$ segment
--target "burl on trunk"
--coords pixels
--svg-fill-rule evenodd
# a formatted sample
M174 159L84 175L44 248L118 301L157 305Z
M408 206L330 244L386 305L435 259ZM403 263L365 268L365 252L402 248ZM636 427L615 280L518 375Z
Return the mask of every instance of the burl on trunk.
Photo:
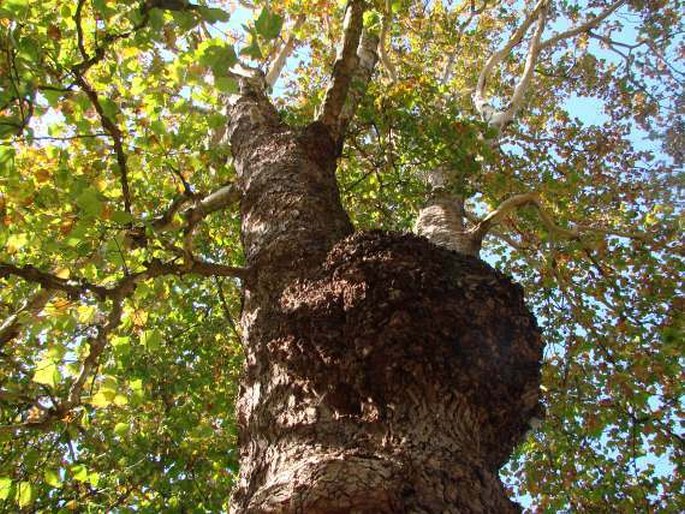
M440 248L420 237L376 232L355 234L340 202L334 175L338 145L320 124L297 130L283 125L265 96L247 91L232 112L232 145L242 190L243 237L248 264L254 272L246 279L243 318L246 369L239 404L241 476L231 504L234 512L264 513L423 512L429 513L516 512L518 507L506 497L496 473L524 432L538 404L539 371L542 345L536 323L524 305L521 289L478 259Z

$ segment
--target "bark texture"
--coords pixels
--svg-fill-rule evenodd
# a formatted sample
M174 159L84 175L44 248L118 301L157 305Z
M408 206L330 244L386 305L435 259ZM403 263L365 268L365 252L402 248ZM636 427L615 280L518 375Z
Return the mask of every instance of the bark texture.
M233 513L380 513L423 512L427 513L516 512L516 506L507 499L496 474L537 409L541 342L534 320L524 307L521 289L477 259L435 246L423 237L377 233L350 235L353 229L340 203L334 172L339 148L329 130L317 123L297 131L283 124L260 88L244 83L242 98L231 111L231 142L241 191L242 234L248 267L242 318L246 366L238 406L241 475L232 502Z
M524 432L537 406L541 341L535 322L523 304L521 289L479 260L436 247L422 238L375 233L355 235L336 245L315 277L291 285L281 294L278 318L272 320L280 333L264 347L260 392L252 396L245 436L250 439L250 458L243 461L245 480L237 509L244 512L287 512L320 513L349 512L502 513L518 511L503 490L496 473Z

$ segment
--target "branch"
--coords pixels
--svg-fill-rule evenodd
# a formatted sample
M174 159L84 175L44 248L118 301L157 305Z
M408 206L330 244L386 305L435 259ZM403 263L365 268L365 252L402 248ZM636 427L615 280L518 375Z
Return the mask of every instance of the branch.
M340 130L340 116L347 98L353 75L359 64L359 58L357 54L363 27L364 0L349 0L343 25L343 38L333 70L329 87L324 98L322 111L318 117L319 121L329 128L335 139L339 139L342 134Z
M297 18L293 26L290 31L288 38L282 46L276 58L273 62L265 78L266 83L268 87L273 88L281 73L285 65L287 59L292 52L297 41L296 40L295 33L300 29L304 22L306 17L300 14Z
M339 117L339 133L341 137L344 133L355 114L358 106L365 93L372 76L378 58L377 49L379 45L378 37L369 32L365 31L362 34L357 53L359 63L352 76L352 83L348 93L347 98Z
M379 38L378 51L380 61L391 83L397 82L397 73L394 65L388 56L386 45L389 35L390 26L392 22L392 4L391 0L386 0L382 21L381 29Z
M21 319L25 313L28 317L35 318L42 310L52 296L52 292L45 289L41 289L33 295L33 297L26 301L22 307L16 312L5 320L0 326L0 349L11 340L18 336L21 331L23 323Z
M109 293L106 288L85 282L61 278L49 273L43 272L31 265L20 267L4 263L0 263L0 278L5 278L11 275L20 277L29 282L40 284L44 289L62 291L72 298L76 298L87 292L93 293L100 299L105 299Z
M546 49L554 45L564 39L570 38L593 29L620 7L626 3L626 0L617 0L612 4L596 16L589 19L585 22L575 27L563 32L554 35L540 44L540 50Z
M532 79L536 62L540 51L540 42L542 34L545 28L546 16L546 8L542 8L539 13L537 25L529 46L529 50L523 72L516 86L508 107L505 112L499 113L491 118L490 124L501 130L506 125L511 122L523 103L524 97Z
M538 196L534 193L526 193L514 196L504 201L496 210L492 212L471 230L473 236L477 241L481 242L493 226L500 224L502 221L510 212L523 206L532 205L537 208L540 217L543 223L549 232L560 236L567 239L580 239L579 231L566 229L555 224L552 218L544 208Z
M104 130L109 134L113 141L113 145L115 152L120 173L120 178L124 202L125 211L130 215L132 214L131 207L131 198L128 177L127 157L123 148L123 134L117 125L106 115L96 92L87 82L81 74L75 73L76 82L86 94L94 107L99 117Z
M540 38L545 26L547 4L548 0L538 0L534 8L515 31L503 48L491 55L486 62L480 74L473 97L473 102L476 109L487 122L493 126L501 129L507 122L511 120L520 106L523 96L532 76L534 65L540 50ZM514 103L513 97L506 112L496 112L489 104L486 91L486 84L495 66L500 64L508 55L514 47L521 43L525 35L534 22L537 17L537 27L531 43L523 74L516 87L514 94L518 100L518 105Z
M62 416L68 411L81 404L81 395L85 384L92 372L98 365L99 359L107 344L107 340L110 333L120 324L121 320L122 310L121 299L116 299L114 303L105 325L98 326L96 335L89 340L89 352L82 364L78 376L71 386L68 395L67 400L59 405L56 410Z

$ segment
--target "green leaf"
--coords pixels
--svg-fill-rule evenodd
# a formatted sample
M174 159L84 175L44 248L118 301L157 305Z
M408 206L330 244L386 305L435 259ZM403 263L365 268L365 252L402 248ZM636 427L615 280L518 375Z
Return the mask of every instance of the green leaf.
M127 434L129 430L129 423L120 422L115 425L115 426L113 430L115 434L119 436L123 436Z
M237 93L239 90L237 81L233 78L229 77L217 77L215 80L215 84L218 90L223 93L232 94Z
M89 217L97 217L101 214L103 205L101 201L99 192L93 188L86 188L76 199L76 205Z
M145 348L149 351L154 351L158 349L161 345L163 338L161 333L158 329L154 329L143 332L141 336L141 342Z
M283 19L280 15L270 12L265 6L255 22L255 27L258 34L268 40L275 39L279 34L283 24Z
M8 498L11 489L12 481L9 477L0 477L0 500L4 500Z
M238 60L234 50L232 46L215 40L211 40L202 45L198 50L200 53L199 63L203 65L210 67L216 76L227 76L229 70Z
M204 19L210 23L221 22L228 22L231 14L219 8L201 7L198 10L200 14Z

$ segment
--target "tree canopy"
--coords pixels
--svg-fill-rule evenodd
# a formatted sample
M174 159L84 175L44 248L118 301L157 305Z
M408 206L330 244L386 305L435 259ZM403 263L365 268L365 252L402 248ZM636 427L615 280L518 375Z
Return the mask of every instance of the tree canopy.
M324 108L328 81L344 31L345 2L329 0L216 1L4 0L0 8L0 505L6 511L123 510L216 512L226 508L237 471L235 401L242 360L238 319L243 263L226 107L238 93L239 76L262 76L283 119L296 126L313 120ZM349 127L338 170L339 191L356 229L408 231L436 187L462 202L471 232L484 239L482 257L520 283L541 326L546 346L543 370L544 420L529 435L502 472L514 495L536 510L554 512L681 512L685 510L683 384L683 196L685 43L681 0L373 0L364 15L364 32L380 58Z

